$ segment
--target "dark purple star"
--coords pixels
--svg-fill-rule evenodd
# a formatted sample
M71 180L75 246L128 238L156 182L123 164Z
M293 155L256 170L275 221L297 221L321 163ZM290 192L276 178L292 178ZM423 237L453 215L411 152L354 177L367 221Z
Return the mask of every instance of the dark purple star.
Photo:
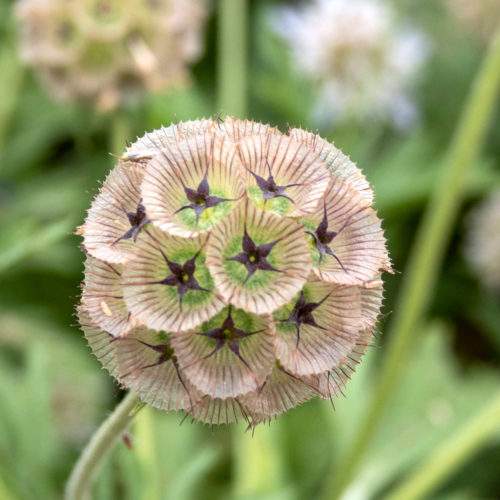
M134 338L130 340L134 340L147 347L159 353L159 356L156 362L137 368L141 370L158 366L170 361L172 361L177 377L185 390L190 401L190 405L192 409L191 395L180 373L180 371L177 358L174 353L174 350L168 341L164 344L150 344L138 339ZM123 375L122 378L127 378L134 370ZM115 338L114 341L124 340L122 338Z
M234 199L224 198L209 195L210 191L207 177L208 173L208 168L202 180L199 184L196 190L187 187L181 179L180 179L187 198L190 203L178 209L175 214L187 209L191 209L194 211L196 218L196 223L197 226L200 215L208 208L216 207L220 203L228 201L234 201Z
M144 369L160 365L168 361L172 360L175 367L177 364L177 360L174 354L174 351L169 342L165 344L158 344L154 345L150 344L138 339L134 338L130 340L135 340L141 344L145 346L150 348L159 353L159 356L157 361L151 364L141 367L141 369ZM120 338L115 338L114 341L118 341L123 340ZM128 375L127 373L124 377Z
M215 328L205 333L198 332L197 334L203 336L213 339L216 343L214 350L201 359L206 359L216 354L225 345L244 363L247 368L251 369L247 362L242 357L239 350L239 344L240 340L264 331L264 329L251 332L246 332L240 329L236 328L231 315L231 306L229 306L227 316L220 328Z
M196 268L195 261L199 255L202 249L200 249L194 256L183 264L173 262L165 255L163 251L161 253L171 273L171 274L162 280L151 283L154 284L159 284L168 286L177 287L180 308L182 312L182 301L183 297L188 290L197 290L211 293L210 291L200 286L194 275Z
M125 232L122 236L115 240L113 244L117 243L121 240L128 239L132 238L135 243L138 235L141 230L149 221L146 215L146 211L141 199L138 204L135 212L130 212L125 210L123 206L121 208L125 213L129 221L131 228Z
M327 329L317 324L312 314L314 310L321 306L330 294L326 295L320 302L307 302L303 291L301 291L300 296L294 306L289 318L285 319L277 320L279 322L287 322L295 324L297 331L297 339L296 346L298 347L300 339L300 329L301 325L308 325L323 330L328 331Z
M296 184L281 185L277 185L272 174L271 168L267 160L266 163L269 173L267 180L248 169L247 169L254 178L263 195L264 201L266 202L271 199L275 198L282 197L286 199L295 204L294 200L289 196L285 192L286 189L292 187L302 185L295 183Z
M321 263L323 256L327 254L335 258L344 272L347 272L339 258L331 248L329 245L333 240L345 227L348 223L349 219L344 224L338 231L328 231L328 224L326 208L326 202L324 202L324 213L323 218L315 231L306 230L306 232L313 237L315 245L319 253L319 263Z
M264 244L257 246L255 244L248 234L245 223L242 244L243 251L232 257L227 259L229 261L235 261L245 265L247 271L247 275L243 283L243 286L257 270L280 272L283 272L273 267L267 260L267 258L273 248L282 238L280 238L270 243Z

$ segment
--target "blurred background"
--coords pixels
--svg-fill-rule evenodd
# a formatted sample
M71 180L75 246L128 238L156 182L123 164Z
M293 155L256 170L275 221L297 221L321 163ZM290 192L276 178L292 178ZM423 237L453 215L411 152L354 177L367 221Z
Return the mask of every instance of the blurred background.
M382 415L366 441L359 437L384 359L384 349L394 332L389 330L417 230L431 193L453 189L440 181L440 174L466 99L500 16L499 0L331 0L315 1L223 0L211 2L192 0L28 0L18 2L0 1L0 499L59 499L66 479L83 446L123 395L91 354L73 316L83 269L79 237L72 235L106 175L129 140L170 122L228 113L285 128L289 125L317 130L354 159L375 188L377 212L383 219L394 268L402 273L386 277L386 298L377 340L344 390L346 397L332 402L312 401L255 430L253 437L244 424L215 429L185 420L181 414L166 414L146 407L130 428L130 444L120 442L98 476L92 499L302 499L319 498L378 499L383 498L500 499L500 424L483 423L481 409L498 396L500 349L500 119L498 100L487 106L493 117L480 151L470 167L463 192L457 194L457 213L425 315L413 330L410 354L401 358L397 376ZM461 452L462 460L442 473L425 494L400 496L408 480L437 453ZM364 447L346 485L330 488L360 438ZM487 427L490 431L475 441L470 436Z

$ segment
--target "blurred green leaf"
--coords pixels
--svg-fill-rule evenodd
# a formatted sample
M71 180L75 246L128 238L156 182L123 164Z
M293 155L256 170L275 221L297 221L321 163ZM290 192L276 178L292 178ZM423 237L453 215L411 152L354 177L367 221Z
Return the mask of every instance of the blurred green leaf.
M438 180L440 169L440 161L436 160L435 147L428 135L421 133L410 137L387 152L374 169L368 173L368 179L374 185L376 194L376 207L386 217L399 216L401 209L414 210L424 204ZM480 159L473 168L466 188L465 199L478 196L489 191L494 184L500 184L500 171L495 167L494 162Z
M72 218L66 218L48 224L40 229L34 221L24 220L25 224L13 228L13 233L9 234L3 233L0 243L0 273L11 268L16 264L29 256L41 251L47 247L68 236L74 229L74 222Z
M390 403L390 409L366 456L361 469L350 489L345 494L345 498L377 498L377 493L403 473L437 444L448 436L473 414L478 406L496 391L500 380L498 373L485 369L471 369L470 373L461 373L454 360L449 346L451 334L448 325L435 321L422 330L419 343L416 347L399 383L399 388ZM339 405L332 424L337 454L350 445L352 435L353 423L362 414L367 395L371 388L370 375L364 365L360 376L356 375L356 387L349 386L350 397Z

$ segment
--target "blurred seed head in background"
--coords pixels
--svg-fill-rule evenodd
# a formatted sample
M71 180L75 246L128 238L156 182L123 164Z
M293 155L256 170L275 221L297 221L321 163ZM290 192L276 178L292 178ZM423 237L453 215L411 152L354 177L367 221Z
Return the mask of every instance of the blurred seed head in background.
M495 290L500 291L500 191L496 191L488 198L484 201L469 215L468 222L468 234L466 248L466 256L471 265L477 273L480 279L486 286Z
M320 125L328 126L339 120L352 119L357 121L374 120L388 121L398 128L404 129L412 126L418 118L418 109L411 96L411 88L420 72L429 52L429 44L423 34L413 29L403 27L398 21L389 4L380 0L315 0L301 7L284 7L274 12L273 25L275 30L288 44L296 68L317 84L317 104L313 115Z
M500 2L497 0L447 0L448 6L453 15L469 30L485 41L488 41L493 35L500 19Z
M20 26L20 45L21 55L26 64L34 68L42 81L56 98L66 100L82 99L90 102L101 111L108 111L136 100L145 91L157 92L184 85L189 80L188 65L199 58L203 50L202 31L208 8L207 0L107 0L21 0L17 6L17 15Z
M163 410L184 410L197 420L213 424L228 423L244 418L251 426L270 419L315 396L330 398L341 392L371 340L383 299L382 271L392 271L380 219L372 207L374 192L358 168L338 149L320 137L300 129L290 129L286 135L266 125L229 118L181 123L149 133L129 147L103 184L80 231L87 256L79 319L93 352L120 383L136 392L143 401Z

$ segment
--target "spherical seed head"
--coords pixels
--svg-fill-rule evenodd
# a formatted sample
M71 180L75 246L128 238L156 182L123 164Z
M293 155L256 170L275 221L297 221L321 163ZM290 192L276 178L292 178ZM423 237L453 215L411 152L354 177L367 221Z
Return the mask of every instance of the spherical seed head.
M373 191L359 169L335 147L317 135L295 128L284 134L270 126L229 118L179 123L147 134L130 146L104 182L79 230L87 256L79 318L92 351L120 384L135 391L143 401L163 410L183 410L201 422L216 424L245 420L251 425L268 420L314 397L330 398L340 393L370 343L383 301L382 271L392 271L380 220L372 207Z
M314 113L316 119L328 126L332 121L347 119L364 121L375 118L391 122L398 127L409 126L416 119L417 109L410 96L409 89L413 79L417 76L428 51L426 40L419 32L398 28L395 15L388 3L375 0L316 0L301 7L285 7L277 10L273 18L273 25L278 34L288 45L294 64L300 72L317 84L317 105Z
M200 56L202 49L202 26L208 10L208 3L204 0L102 0L21 0L16 7L20 26L20 51L24 61L35 69L43 82L56 98L68 100L81 99L92 102L99 110L106 111L134 100L144 91L160 91L184 84L188 79L187 66Z

